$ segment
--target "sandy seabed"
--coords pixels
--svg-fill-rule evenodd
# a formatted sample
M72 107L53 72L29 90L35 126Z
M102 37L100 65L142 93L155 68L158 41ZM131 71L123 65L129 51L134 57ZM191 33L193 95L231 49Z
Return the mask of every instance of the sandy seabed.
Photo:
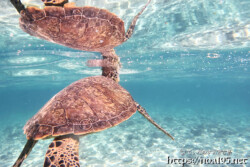
M101 132L84 136L80 138L80 147L79 151L80 157L80 165L85 167L154 167L177 166L183 166L181 164L176 165L170 163L169 159L180 158L216 158L220 157L243 158L250 158L250 148L249 141L250 137L249 130L248 114L240 114L232 116L228 116L218 113L216 117L197 113L194 111L187 110L178 113L178 114L170 112L169 114L159 112L151 113L152 117L157 122L171 134L175 137L175 141L173 141L156 128L145 119L141 115L137 113L128 120L117 126ZM0 155L1 167L12 166L16 159L19 155L26 141L22 131L23 124L13 124L11 125L3 125L0 134L1 143L0 148L2 151ZM52 139L39 141L33 149L29 156L22 164L23 167L37 167L42 166L45 153ZM245 165L222 164L218 166L247 166ZM185 164L184 166L193 166L193 164ZM200 164L197 166L206 166L208 165Z

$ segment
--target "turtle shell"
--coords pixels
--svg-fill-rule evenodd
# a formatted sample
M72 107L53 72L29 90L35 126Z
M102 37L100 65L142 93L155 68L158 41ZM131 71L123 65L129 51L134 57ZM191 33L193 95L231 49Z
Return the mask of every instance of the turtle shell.
M136 111L136 106L134 101L130 94L116 82L111 79L101 76L95 76L82 79L75 82L62 90L49 100L40 110L40 111L29 120L24 127L24 132L27 136L27 139L31 139L38 140L44 138L65 135L69 134L82 135L100 131L114 126L130 118Z
M105 9L101 9L94 7L75 7L72 3L68 3L63 6L65 7L55 6L45 6L44 10L36 7L28 7L24 10L21 11L20 26L24 31L31 35L59 44L76 49L87 51L96 51L101 52L102 50L106 50L111 49L120 44L124 42L125 36L124 22L114 14Z

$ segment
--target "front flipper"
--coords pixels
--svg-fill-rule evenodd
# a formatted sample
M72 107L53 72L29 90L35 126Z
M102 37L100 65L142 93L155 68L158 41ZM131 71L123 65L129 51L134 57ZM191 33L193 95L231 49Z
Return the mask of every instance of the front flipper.
M22 151L20 155L13 166L14 167L20 167L24 159L26 159L29 154L30 153L32 149L35 145L37 141L32 139L28 139L30 140L27 140L26 144Z
M175 139L167 132L156 123L149 115L146 111L140 104L136 103L137 109L139 112L141 114L149 121L159 129L173 140Z
M80 167L79 162L79 137L74 135L66 135L64 136L56 137L53 141L49 146L48 150L47 150L44 163L44 167Z
M23 10L25 10L25 6L22 4L20 0L10 0L10 1L12 4L16 9L19 13Z

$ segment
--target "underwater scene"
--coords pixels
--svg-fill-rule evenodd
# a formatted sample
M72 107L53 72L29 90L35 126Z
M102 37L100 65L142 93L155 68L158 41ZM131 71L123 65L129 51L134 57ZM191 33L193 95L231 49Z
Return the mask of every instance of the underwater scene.
M109 0L69 0L79 7L87 6L105 9L111 12L110 16L119 18L124 21L125 34L130 27L134 28L132 36L114 48L120 60L119 83L131 96L133 108L139 110L137 103L141 105L155 122L173 136L173 140L156 127L139 112L135 112L130 118L122 119L119 125L93 133L81 136L79 142L79 164L74 166L91 167L189 167L193 166L246 167L250 166L250 38L250 0ZM97 65L103 57L100 51L84 51L61 45L52 40L46 40L30 35L22 30L19 25L20 15L13 5L10 0L1 0L0 27L0 167L9 167L15 164L27 141L23 128L27 121L31 118L57 93L74 82L83 78L103 75L101 66L90 67L87 61L96 59ZM38 141L22 164L21 167L39 167L46 166L46 154L54 138L46 138ZM44 5L42 0L21 0L24 7L34 6L42 10ZM135 26L130 26L133 19L148 2L150 2L138 19ZM122 97L117 96L114 101L123 101ZM51 165L53 160L49 159L50 167L55 167L60 165ZM112 38L111 43L117 38ZM67 35L73 35L74 31Z

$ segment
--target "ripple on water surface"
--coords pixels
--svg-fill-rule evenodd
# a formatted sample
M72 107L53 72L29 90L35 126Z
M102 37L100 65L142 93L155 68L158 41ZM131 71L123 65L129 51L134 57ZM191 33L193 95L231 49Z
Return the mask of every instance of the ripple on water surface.
M12 73L12 76L18 77L27 76L44 76L48 75L57 74L58 72L53 70L39 69L28 69L26 70L22 70L15 72Z

